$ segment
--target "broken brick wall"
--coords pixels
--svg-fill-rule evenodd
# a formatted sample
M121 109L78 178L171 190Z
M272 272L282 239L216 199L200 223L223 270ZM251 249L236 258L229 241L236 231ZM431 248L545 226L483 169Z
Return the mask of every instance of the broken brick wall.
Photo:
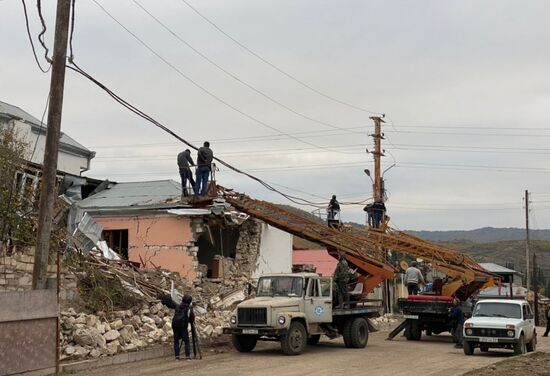
M28 247L9 254L7 253L0 255L0 292L5 291L26 291L32 289L32 285L34 262L34 257L35 247ZM67 302L73 301L78 297L77 286L77 276L62 267L61 274L61 284L60 297L62 301ZM57 278L57 268L54 257L47 268L47 278L53 281Z
M195 258L197 250L194 245L194 234L197 230L193 227L192 218L165 214L149 214L151 215L129 216L94 217L97 223L101 224L105 230L128 230L128 255L129 261L138 263L145 267L150 268L160 267L164 269L178 273L189 282L194 282L198 276L197 271L198 263Z

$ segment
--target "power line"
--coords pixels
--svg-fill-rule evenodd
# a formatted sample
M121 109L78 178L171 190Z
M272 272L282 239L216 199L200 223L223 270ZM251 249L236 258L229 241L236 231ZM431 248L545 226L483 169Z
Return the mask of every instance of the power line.
M376 112L347 102L325 93L315 88L294 76L284 70L260 55L242 43L225 31L220 27L195 8L188 2L185 0L180 0L198 15L211 25L217 30L235 43L249 53L258 59L285 76L313 92L327 99L353 109L375 115L383 115L379 112Z
M200 84L170 62L161 55L146 43L133 32L124 25L110 13L96 0L92 0L102 11L122 28L143 46L173 70L193 85L214 99L236 112L258 124L302 143L315 147L329 151L335 151L330 149L304 140L286 133L275 127L259 119L236 107ZM345 152L339 152L345 154Z
M508 133L486 133L464 132L449 132L427 131L417 131L395 130L387 130L386 132L396 133L411 134L428 134L447 135L480 136L488 136L511 137L550 137L550 134L529 134L519 133L521 134L515 133L516 134Z
M195 47L170 28L136 0L132 0L133 2L156 22L179 41L205 60L229 77L255 92L275 104L296 115L309 121L313 122L335 129L343 130L344 128L325 121L319 120L304 114L285 104L262 91L258 89L235 74L229 71L213 60L203 52Z
M26 27L27 33L32 50L33 55L38 67L43 73L48 73L51 68L51 62L48 66L47 69L44 69L41 64L37 56L37 55L31 33L30 28L27 10L25 0L22 0L22 2L24 13Z

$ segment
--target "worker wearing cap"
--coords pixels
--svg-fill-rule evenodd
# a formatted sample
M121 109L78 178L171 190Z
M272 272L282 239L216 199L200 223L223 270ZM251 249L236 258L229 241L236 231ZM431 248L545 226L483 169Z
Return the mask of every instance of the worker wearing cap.
M328 215L328 220L332 220L336 219L337 215L340 211L340 207L339 203L336 198L336 195L332 195L332 197L330 201L327 209Z
M408 293L410 295L417 295L419 291L419 283L425 284L424 278L421 272L417 267L418 263L414 260L405 272L404 281L407 287Z
M337 288L338 306L343 306L344 303L349 300L349 296L347 286L350 280L350 273L349 266L343 254L340 254L338 263L333 275L333 279L336 287Z
M182 152L178 154L177 159L178 166L181 179L182 189L182 197L188 196L187 187L187 182L188 180L194 191L195 188L195 182L193 178L193 175L191 171L190 166L195 166L193 159L192 159L190 150L188 148Z
M453 303L453 307L450 313L450 317L453 322L453 339L456 341L455 348L463 348L463 325L465 320L462 305L459 299L454 298Z

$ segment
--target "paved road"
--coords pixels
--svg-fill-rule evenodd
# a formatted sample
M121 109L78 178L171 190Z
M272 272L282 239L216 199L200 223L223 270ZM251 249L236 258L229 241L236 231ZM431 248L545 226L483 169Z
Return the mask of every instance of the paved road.
M466 357L461 350L453 347L450 336L433 336L419 342L410 342L399 336L393 341L385 341L387 332L371 333L368 346L364 349L345 349L341 340L322 339L318 346L309 346L303 355L291 357L282 355L278 343L261 343L254 352L246 354L237 353L231 350L221 354L207 354L203 360L194 360L190 362L177 362L171 359L158 359L103 368L77 373L80 376L124 376L159 375L174 376L178 375L209 376L273 376L278 375L310 376L368 374L380 376L411 376L418 375L427 376L431 375L446 376L456 375L497 362L510 356L510 352L496 351L482 355L477 349L474 356ZM550 352L550 338L540 338L538 349Z

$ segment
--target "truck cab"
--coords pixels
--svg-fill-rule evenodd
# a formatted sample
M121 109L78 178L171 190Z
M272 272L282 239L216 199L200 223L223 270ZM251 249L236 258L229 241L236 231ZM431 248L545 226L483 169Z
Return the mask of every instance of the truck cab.
M464 339L464 353L471 356L477 346L482 352L486 352L491 348L505 348L513 350L515 354L523 354L527 352L535 351L537 339L533 313L530 306L527 301L521 300L497 300L489 299L485 300L480 300L476 305L473 311L472 317L465 322L463 331Z
M259 278L256 291L256 297L240 303L230 318L230 327L224 329L224 333L231 334L234 347L241 352L248 352L254 349L258 340L273 340L280 341L283 353L290 355L297 355L304 351L306 344L314 345L318 343L322 333L333 339L342 333L347 347L365 347L368 339L369 324L366 318L378 314L379 307L370 307L362 305L345 308L333 307L333 298L332 279L312 273L293 273L289 274L269 274Z

